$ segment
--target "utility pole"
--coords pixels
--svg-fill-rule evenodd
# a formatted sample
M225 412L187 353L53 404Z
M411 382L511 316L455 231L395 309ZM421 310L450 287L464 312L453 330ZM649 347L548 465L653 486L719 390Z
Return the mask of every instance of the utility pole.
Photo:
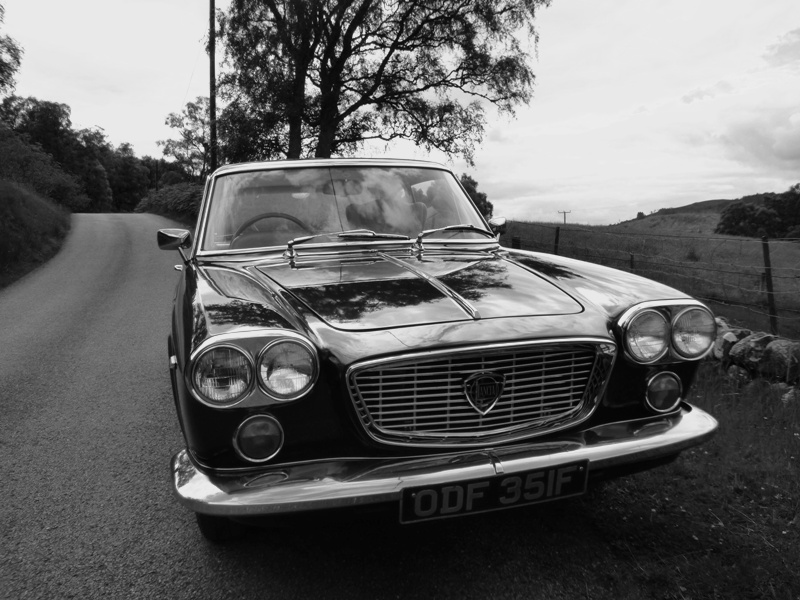
M209 115L210 131L210 171L213 172L217 167L217 133L216 110L216 92L215 69L215 0L210 0L209 37L210 87Z
M565 225L566 223L566 215L572 212L570 211L556 211L560 214L563 214L564 222Z

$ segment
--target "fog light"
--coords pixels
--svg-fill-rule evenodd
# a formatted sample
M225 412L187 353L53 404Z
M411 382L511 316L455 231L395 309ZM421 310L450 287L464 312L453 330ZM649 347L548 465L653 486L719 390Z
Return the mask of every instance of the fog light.
M675 409L681 401L682 389L682 385L680 379L674 374L670 372L663 372L655 375L648 381L646 393L646 401L648 408L657 413L664 413L669 412Z
M281 450L284 440L283 431L279 423L274 417L267 415L256 415L248 418L239 426L234 437L234 447L241 457L251 462L265 462L274 457Z

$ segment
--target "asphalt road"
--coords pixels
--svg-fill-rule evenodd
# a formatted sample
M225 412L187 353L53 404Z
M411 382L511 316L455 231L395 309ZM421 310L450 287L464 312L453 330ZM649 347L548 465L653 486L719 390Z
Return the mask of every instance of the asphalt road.
M74 215L70 234L61 252L49 263L0 293L0 598L568 598L629 597L619 565L604 543L589 502L583 500L408 527L382 521L329 522L259 531L235 545L213 546L200 537L192 514L171 498L168 459L183 444L171 400L166 357L166 341L178 254L158 251L154 231L171 223L153 215L119 215Z

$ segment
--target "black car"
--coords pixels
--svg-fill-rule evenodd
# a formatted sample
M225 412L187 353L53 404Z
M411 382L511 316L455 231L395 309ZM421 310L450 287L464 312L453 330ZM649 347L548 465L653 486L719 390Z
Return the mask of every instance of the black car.
M715 338L715 318L703 304L674 289L625 272L562 257L500 247L504 219L484 220L450 169L424 161L333 159L242 164L220 168L207 180L196 231L160 230L159 247L179 250L183 258L169 337L169 359L176 409L187 446L172 459L175 492L180 502L195 512L202 534L215 541L232 536L237 524L267 516L373 505L391 506L404 524L582 495L591 481L653 467L710 438L718 424L711 416L684 401L700 361L710 350Z

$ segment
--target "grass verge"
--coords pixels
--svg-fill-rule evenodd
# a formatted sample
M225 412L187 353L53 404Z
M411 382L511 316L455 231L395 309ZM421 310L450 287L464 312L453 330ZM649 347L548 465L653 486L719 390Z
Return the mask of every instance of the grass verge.
M32 270L56 254L69 230L70 222L69 213L49 200L20 185L0 180L0 290Z
M690 401L714 415L721 422L717 436L707 444L687 452L669 466L610 483L586 498L598 513L595 524L627 571L626 580L633 571L638 591L651 598L760 598L797 599L800 593L800 404L786 402L765 382L755 382L739 390L711 363L704 365Z

